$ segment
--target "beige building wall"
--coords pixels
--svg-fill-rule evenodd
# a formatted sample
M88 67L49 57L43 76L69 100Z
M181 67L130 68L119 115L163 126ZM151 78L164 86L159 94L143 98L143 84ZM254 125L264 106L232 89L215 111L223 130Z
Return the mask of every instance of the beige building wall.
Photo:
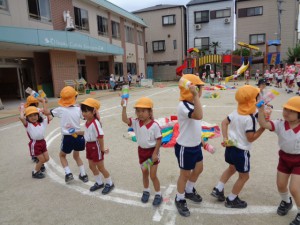
M277 39L278 29L278 19L277 0L253 0L249 1L243 1L237 3L237 12L241 8L248 8L260 6L263 6L263 16L255 16L245 17L239 18L237 14L236 32L236 45L239 41L247 43L251 42L250 41L250 34L266 34L266 41L271 40ZM298 13L298 5L299 3L295 0L290 0L288 1L283 1L282 4L281 29L281 59L286 58L286 53L289 47L294 47L296 43L297 39L296 33L296 28ZM265 50L265 45L257 45L263 53ZM269 52L275 51L275 47L270 47Z

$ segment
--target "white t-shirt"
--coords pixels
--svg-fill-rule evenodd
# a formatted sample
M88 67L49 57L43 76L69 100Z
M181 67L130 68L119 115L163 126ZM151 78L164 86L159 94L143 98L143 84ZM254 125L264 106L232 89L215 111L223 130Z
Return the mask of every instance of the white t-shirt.
M45 131L48 124L48 120L47 117L45 117L42 123L36 123L34 124L27 121L25 127L27 132L30 139L31 140L40 140L44 139L45 135Z
M194 106L193 104L186 101L180 101L180 102L177 108L178 118L179 128L179 132L180 132L176 140L178 144L183 146L186 147L193 147L197 146L201 143L202 127L202 121L200 120L196 120L191 118L191 114L192 114L194 110Z
M296 81L297 83L300 82L300 75L299 73L296 77Z
M249 132L256 132L257 122L257 120L254 115L242 115L238 114L237 109L230 114L227 117L230 122L228 134L228 139L237 142L237 146L236 147L243 150L251 150L251 143L247 141L246 133Z
M282 119L279 119L275 120L270 120L272 127L271 131L273 131L277 134L278 138L278 144L281 150L289 154L300 154L300 124L297 128L291 129L287 121L281 120Z
M98 138L103 138L104 134L102 127L100 123L97 119L95 119L89 123L87 121L85 124L85 128L84 137L86 142L93 142L98 140Z
M135 133L138 145L142 148L152 148L156 146L157 139L163 138L162 137L161 130L157 122L153 121L152 121L146 125L144 125L142 121L138 120L137 118L135 119L130 118L130 122L129 126L132 127Z
M50 111L53 117L57 117L60 118L60 122L61 130L62 135L70 135L69 129L74 127L75 131L79 131L80 129L80 119L83 119L80 107L73 105L75 106L65 107L59 107L55 108Z

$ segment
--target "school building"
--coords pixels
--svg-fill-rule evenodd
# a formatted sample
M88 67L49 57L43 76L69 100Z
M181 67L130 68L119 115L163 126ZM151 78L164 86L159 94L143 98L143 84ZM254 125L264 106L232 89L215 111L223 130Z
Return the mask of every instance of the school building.
M61 89L65 86L65 81L83 78L89 83L96 83L100 80L107 80L110 74L125 75L129 70L131 74L145 74L145 33L146 23L140 18L105 0L0 0L0 98L21 99L26 98L25 90L28 86L36 90L42 87L48 96L58 97Z

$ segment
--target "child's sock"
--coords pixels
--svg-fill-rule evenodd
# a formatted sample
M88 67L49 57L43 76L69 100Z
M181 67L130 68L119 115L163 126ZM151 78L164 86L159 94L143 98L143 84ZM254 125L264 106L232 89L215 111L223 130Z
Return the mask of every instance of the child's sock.
M225 184L219 181L217 185L214 187L216 188L221 192L224 188L224 186Z
M80 165L82 166L79 166L81 176L85 176L86 174L85 170L84 165Z
M149 188L144 188L144 190L142 190L150 193L150 188L148 187Z
M35 174L37 172L34 168L33 173Z
M103 183L100 173L99 175L95 176L95 179L98 185L104 184Z
M110 187L113 183L111 177L107 177L109 178L106 178L106 183L110 185Z
M155 192L155 195L157 195L161 196L161 191L157 192Z
M233 194L233 193L231 193L228 195L228 199L231 201L232 201L238 196Z
M177 192L176 197L176 201L184 200L185 198L185 193L180 194L180 193Z
M71 173L70 169L67 165L64 169L65 170L65 174L67 174Z
M286 203L290 203L290 197L289 192L281 193L279 192L280 195L282 200L286 202Z
M188 180L186 184L185 191L187 193L192 193L193 191L193 187L194 189L195 182L192 182Z

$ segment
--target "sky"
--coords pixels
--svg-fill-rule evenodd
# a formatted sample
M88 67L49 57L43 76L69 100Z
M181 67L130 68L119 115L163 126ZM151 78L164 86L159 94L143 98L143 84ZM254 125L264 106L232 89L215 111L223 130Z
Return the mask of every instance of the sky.
M157 5L162 4L182 5L186 5L191 0L150 0L107 0L114 4L130 12Z

